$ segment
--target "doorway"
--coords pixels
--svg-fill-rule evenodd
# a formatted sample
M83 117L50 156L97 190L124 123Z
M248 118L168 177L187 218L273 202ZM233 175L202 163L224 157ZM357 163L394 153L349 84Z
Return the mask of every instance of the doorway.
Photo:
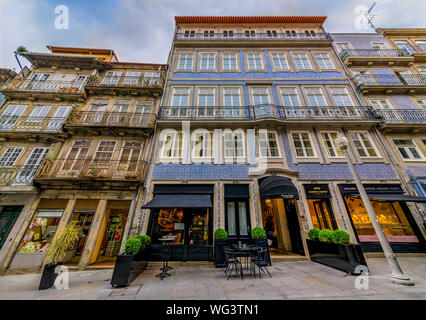
M81 231L79 239L76 244L70 247L68 251L67 255L65 259L64 258L65 262L69 261L72 263L76 263L78 264L84 249L87 238L90 231L91 226L92 222L95 212L94 210L77 210L79 211L74 211L73 216L71 223L76 223L76 225L82 227L82 231Z
M1 249L5 242L9 233L13 227L15 222L24 206L5 206L1 209L0 214L0 249Z
M244 199L226 199L225 215L226 213L225 227L228 233L228 239L234 239L237 241L248 242L250 233L251 233L251 227L249 209L249 204L248 200Z

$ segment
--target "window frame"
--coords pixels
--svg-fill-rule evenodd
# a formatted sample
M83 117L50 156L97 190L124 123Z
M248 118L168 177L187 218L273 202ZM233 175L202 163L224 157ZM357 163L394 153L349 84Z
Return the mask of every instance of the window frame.
M318 158L318 153L317 155L316 149L311 136L311 132L310 131L302 130L298 130L296 131L289 131L290 135L293 149L295 157L299 159L314 159ZM313 156L299 156L297 153L296 146L294 140L293 134L298 134L301 142L304 154L306 154L306 147L303 142L303 139L300 139L302 133L306 133L308 136L309 141L311 145L311 148L313 152Z
M403 161L410 162L419 162L426 161L426 157L413 138L392 138L392 142L397 150L399 155ZM400 151L398 146L396 145L395 140L409 140L413 143L414 147L421 158L419 159L411 158L411 157L408 159L404 158ZM409 152L405 151L408 153L412 156L412 152L410 150ZM408 147L404 147L404 149L406 148Z
M240 129L234 130L226 129L222 131L223 155L224 162L227 163L233 162L234 160L237 162L241 162L246 161L247 154L246 149L246 135L244 130ZM233 149L233 155L231 156L227 156L227 148L226 141L227 143L226 135L228 134L232 134ZM235 139L236 135L237 134L241 134L241 143L242 155L240 156L237 155L238 145L237 147L238 141L238 139Z
M314 64L308 52L291 52L294 68L298 71L314 71ZM305 55L309 64L309 68L299 68L296 61L297 61L296 56L298 56L299 55Z
M349 136L352 144L357 153L358 157L362 159L374 159L381 158L381 156L372 136L367 130L351 130L347 132ZM362 133L366 134L367 137L373 149L376 154L375 156L368 155L367 149L362 138L361 139L359 135ZM362 145L362 147L367 156L361 156L351 134L356 134L358 139Z
M271 130L259 130L257 134L257 141L259 158L266 159L278 159L282 157L281 154L280 145L277 131ZM277 148L277 151L278 155L276 156L271 156L271 151L270 153L271 148L269 136L268 135L270 134L274 134ZM260 135L262 133L266 133L267 137L267 151L268 155L264 156L263 154L262 156L262 151Z
M213 147L214 133L210 131L206 132L205 131L201 131L199 132L195 131L190 135L193 137L192 144L192 150L191 154L193 160L211 160L213 157ZM200 156L196 155L196 146L198 141L198 137L201 135L207 135L207 139L203 139L202 144L200 150L203 155L202 156ZM209 155L205 155L203 154L211 154ZM210 151L209 148L209 144L210 146Z
M264 52L262 51L260 52L245 52L246 72L264 72L266 69L266 64L264 60ZM249 63L249 56L251 55L260 55L261 68L251 69Z
M162 146L160 152L160 159L163 160L181 160L183 151L184 143L183 132L179 131L166 131L164 134L164 141L162 141ZM169 136L172 135L172 137L170 143L170 152L171 154L169 158L169 156L165 156L167 137ZM173 150L176 150L178 155L174 154L173 155ZM180 147L179 144L179 140L180 142Z
M200 72L217 72L217 53L215 52L200 52L199 54L199 58L198 69ZM213 66L214 67L205 69L206 68L202 68L203 62L203 57L205 56L213 56ZM209 63L211 60L211 58L208 58L207 61L207 67L209 67Z
M185 72L194 71L195 56L195 52L185 53L180 52L177 58L176 69L176 71L183 71ZM183 55L187 56L191 56L191 66L190 68L186 68L187 62L185 62L185 68L180 68L180 62ZM187 57L186 60L188 59Z
M336 146L334 141L330 135L330 133L335 133L336 135L336 139L339 132L340 131L333 130L327 131L329 130L325 130L319 132L321 142L325 150L325 155L326 155L328 159L345 159L345 157L344 155L340 156L338 155L337 146ZM331 144L333 151L336 155L334 156L329 155L329 149L324 138L323 134L328 134L330 139Z
M24 147L20 146L6 146L3 152L1 153L0 158L0 164L0 168L12 168L19 160L21 156L24 149ZM12 164L10 165L6 165L9 161L10 163L11 157L12 155L16 155L16 157ZM7 150L12 150L8 156L7 160L6 157L6 153L9 151ZM5 165L2 165L1 163L5 161ZM17 154L15 150L19 150Z
M272 71L275 72L293 72L292 66L291 63L289 56L287 52L275 51L271 51L273 52L269 52L269 59L271 62ZM274 55L283 55L285 58L287 67L285 68L277 68L276 63L275 65Z
M240 72L239 53L240 52L222 52L221 55L221 72ZM235 56L236 66L236 68L234 69L226 69L225 66L224 61L225 63L225 55L231 55Z
M315 60L316 65L318 69L318 71L323 72L325 71L336 70L336 65L333 60L332 55L330 55L330 52L313 52L312 55ZM327 56L328 60L331 65L331 67L327 66L325 68L321 68L319 61L324 61L324 59L322 56L319 60L318 55L323 56L323 55Z

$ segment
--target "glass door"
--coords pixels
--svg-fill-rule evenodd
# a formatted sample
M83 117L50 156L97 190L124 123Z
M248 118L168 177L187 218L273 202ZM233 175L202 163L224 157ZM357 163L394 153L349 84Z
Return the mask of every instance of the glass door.
M313 203L317 224L318 222L319 229L328 229L333 230L337 229L337 227L333 214L331 210L330 204L328 199L320 199L322 200L317 200L313 201Z
M7 130L12 129L15 125L20 117L26 109L27 105L9 105L0 116L0 129Z
M7 237L20 213L23 207L24 206L4 206L0 213L0 249L1 249L5 242Z
M28 185L32 180L49 149L50 148L39 147L35 147L32 152L26 161L22 169L16 176L13 185Z
M233 238L239 240L248 240L251 231L249 209L248 200L238 199L227 199L225 208L226 212L226 219L225 223L229 238Z
M95 212L91 210L78 211L74 212L74 215L72 219L71 223L76 223L76 225L82 227L82 230L79 239L73 247L68 250L74 251L74 257L79 257L74 260L73 258L74 262L78 262L79 258L84 251L85 243L89 234L93 218Z
M72 107L70 106L59 106L53 118L49 122L47 127L47 131L56 131L60 129L65 121Z

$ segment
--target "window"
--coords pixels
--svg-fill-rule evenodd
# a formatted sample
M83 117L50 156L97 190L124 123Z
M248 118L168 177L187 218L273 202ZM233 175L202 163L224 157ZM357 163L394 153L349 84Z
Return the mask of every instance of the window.
M215 36L215 30L204 30L204 38L214 38Z
M172 104L171 114L169 115L176 116L186 116L188 110L189 98L190 90L187 88L174 88L173 91L171 106Z
M193 66L193 54L180 54L179 59L178 65L178 69L183 70L192 70Z
M224 88L224 113L225 117L237 117L241 116L241 100L240 89L238 88Z
M353 103L346 89L347 88L331 88L331 93L337 106L353 106Z
M21 170L15 177L13 184L16 185L27 185L31 182L37 171L45 156L49 150L49 148L40 147L36 147L32 149L31 153L26 160Z
M62 169L64 171L73 170L77 170L77 171L81 170L83 165L86 160L92 141L82 140L77 140L76 142L75 140L71 149L68 154L67 158Z
M138 162L142 146L142 142L124 142L124 144L122 148L122 152L120 158L119 166L118 167L118 171L135 171L137 167Z
M275 30L267 30L266 32L266 36L269 38L277 38L278 36L277 31Z
M123 84L137 84L140 78L141 72L126 72L126 74L123 81Z
M338 42L336 43L335 44L337 49L340 53L343 50L347 49L351 49L350 43L348 42Z
M96 153L95 152L94 162L99 163L108 163L111 159L112 158L116 143L116 141L100 141Z
M315 54L315 57L319 67L321 70L326 69L333 69L335 68L328 54Z
M201 55L201 59L200 70L214 70L215 68L215 54L211 53L207 54L203 54Z
M181 157L182 149L182 133L180 132L167 132L164 137L164 141L162 153L161 153L163 158L179 158Z
M415 100L416 102L423 111L426 111L426 99L417 99Z
M422 153L418 148L414 141L410 139L393 139L393 141L395 145L400 153L403 159L408 161L419 160L424 160L424 157Z
M310 137L310 134L307 132L293 132L292 135L293 142L296 154L297 157L308 158L312 157L316 157Z
M370 99L370 102L374 109L389 110L393 110L393 109L390 105L386 99Z
M307 96L309 105L312 106L326 106L327 104L324 98L321 88L308 88L304 90Z
M305 30L305 36L309 38L310 37L316 37L316 33L315 30Z
M403 40L395 40L394 42L396 46L400 49L405 51L409 54L412 54L418 52L407 42L409 41Z
M274 69L279 70L284 70L289 69L289 67L286 55L284 54L278 53L280 54L272 54L272 58L274 67Z
M264 104L270 104L270 102L269 93L267 88L253 88L252 91L253 104L255 105Z
M295 88L283 88L280 90L284 106L286 107L295 106L299 106L300 104L298 96L297 89Z
M417 40L415 41L417 46L419 46L425 53L426 51L426 40Z
M234 33L233 30L224 30L223 33L223 37L226 38L232 38L234 37Z
M387 47L385 43L381 42L373 42L371 43L372 49L387 49Z
M198 116L201 117L211 117L214 115L215 95L215 89L213 88L199 88L198 91Z
M208 158L212 156L212 138L210 132L199 132L194 134L195 136L195 140L193 157L196 158Z
M245 30L245 34L244 32L246 38L255 38L256 36L256 31L254 30Z
M419 66L418 69L422 75L426 77L426 66Z
M296 30L286 30L285 33L286 33L286 37L289 38L297 38L298 35L297 34Z
M108 100L94 100L91 105L90 108L89 112L86 114L85 119L84 121L89 122L101 122L103 118L108 102Z
M367 132L350 132L349 134L356 148L358 153L361 158L368 157L378 157L378 155L373 143Z
M250 217L248 208L249 206L247 200L239 199L241 200L230 199L226 199L226 218L225 225L228 235L228 236L240 239L241 236L247 238L250 231Z
M263 63L261 54L247 54L248 68L250 70L259 70L263 69Z
M43 106L39 105L34 107L27 120L27 122L33 122L31 123L38 122L43 122L43 120L46 116L51 108L51 106Z
M184 33L184 37L187 38L194 38L195 36L195 30L186 30Z
M258 138L259 138L259 145L260 157L280 157L276 134L275 132L269 132L265 130L260 130Z
M15 125L17 123L18 119L23 113L27 107L27 105L8 105L1 115L0 116L0 128L4 130L5 129L12 129Z
M153 121L153 117L151 116L153 111L154 101L139 101L136 106L134 115L133 116L131 122L134 125L142 124L143 125L147 125L152 119Z
M224 132L224 148L225 158L244 158L245 156L244 139L244 132L240 131L235 131L233 132L228 130Z
M327 154L329 158L343 158L344 154L342 150L336 147L335 141L337 137L337 132L322 132L321 135L324 144L326 148Z
M311 69L312 67L308 57L307 54L295 54L293 55L297 69Z
M121 71L107 71L103 79L102 84L110 85L114 85L118 84L119 81L122 73Z
M128 110L131 102L130 100L116 100L113 107L112 113L109 114L108 119L108 123L113 124L119 124L124 123L125 119L126 119Z
M23 149L22 147L8 147L2 155L0 159L0 167L12 167L15 163L21 153Z
M237 64L237 54L231 53L225 53L224 52L222 61L223 65L223 70L236 70L238 69Z

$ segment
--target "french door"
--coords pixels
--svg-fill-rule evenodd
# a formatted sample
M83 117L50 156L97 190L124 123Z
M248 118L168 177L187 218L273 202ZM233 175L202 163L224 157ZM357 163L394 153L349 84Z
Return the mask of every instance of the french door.
M55 113L54 117L49 122L47 127L47 131L56 131L60 129L67 118L68 115L71 110L72 106L60 106Z
M7 130L12 129L15 125L20 117L26 109L27 105L9 105L0 116L0 129Z
M226 215L225 225L228 233L228 238L232 239L243 240L248 241L251 230L250 218L249 209L249 201L246 199L227 199L225 207Z
M20 172L16 176L13 185L28 185L32 180L43 160L49 149L45 147L35 147L32 151L30 155L27 159L23 167Z

